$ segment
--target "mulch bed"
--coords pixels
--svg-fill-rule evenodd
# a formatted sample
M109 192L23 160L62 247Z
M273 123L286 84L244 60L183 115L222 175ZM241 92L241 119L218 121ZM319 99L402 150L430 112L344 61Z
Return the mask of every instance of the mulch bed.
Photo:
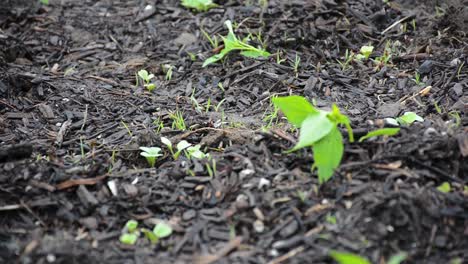
M404 263L468 263L468 36L468 7L460 1L405 0L391 1L356 0L290 1L270 0L265 7L256 1L216 1L219 6L207 12L197 13L182 7L177 0L53 1L47 6L35 1L6 0L0 7L0 263L334 263L328 255L330 250L353 252L366 257L373 263L385 263L391 255L403 251L409 255ZM408 111L415 112L425 120L403 128L397 136L345 144L343 163L329 182L319 185L316 172L311 172L313 157L310 148L287 154L299 135L281 115L275 116L270 96L304 95L325 110L335 102L351 121L357 137L383 126L387 117L396 117ZM224 20L234 21L239 37L252 33L254 45L264 42L268 51L275 54L268 59L250 59L233 52L224 61L202 68L203 61L217 52L202 33L226 35ZM175 161L168 153L158 159L155 168L149 168L139 150L140 146L161 146L161 135L176 143L182 140L201 145L217 162L212 174L203 161L181 157ZM149 228L163 219L171 224L175 232L154 246L142 238L134 247L119 243L122 228L130 218ZM386 47L392 51L391 63L376 68L372 62L352 63L347 67L340 65L346 50L357 52L364 45L374 45L372 59L382 55ZM135 74L142 68L154 73L156 88L152 93L135 84ZM175 113L184 116L186 130L182 131L173 121ZM451 183L451 191L445 194L436 188L444 182ZM172 79L166 79L167 64L173 67ZM299 67L294 69L295 57L300 57ZM415 81L415 72L420 73L420 81ZM285 61L278 64L276 54Z

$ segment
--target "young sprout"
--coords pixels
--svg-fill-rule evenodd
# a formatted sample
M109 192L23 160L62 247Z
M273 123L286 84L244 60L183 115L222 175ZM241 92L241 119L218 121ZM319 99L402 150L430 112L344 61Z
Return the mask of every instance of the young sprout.
M187 148L185 153L187 157L188 158L190 159L192 157L197 159L201 159L209 157L209 154L205 153L200 150L201 146L199 145L194 145L196 146L191 146Z
M239 50L241 55L252 58L266 57L264 58L268 58L271 54L265 50L261 48L256 48L248 43L248 37L242 40L238 39L234 33L232 26L232 22L226 19L225 24L228 29L228 35L225 37L221 37L224 43L224 48L217 54L205 60L202 67L206 67L208 65L218 61L222 59L230 52L235 50Z
M138 225L138 222L134 220L129 220L126 224L122 234L119 239L121 243L129 245L135 245L139 236L139 233L137 229Z
M202 12L207 11L212 8L219 6L211 1L213 0L182 0L181 3L184 7L197 10L198 12Z
M152 79L155 77L154 74L149 74L148 71L143 69L143 70L138 71L138 76L144 81L144 85L150 92L156 88L155 84L153 83L151 83L151 79Z
M157 157L162 156L162 154L160 154L161 148L157 147L140 147L139 149L143 151L140 154L140 155L145 157L147 160L150 167L154 167L155 163Z
M184 140L181 141L177 144L176 149L177 147L177 152L174 151L172 144L169 139L165 137L161 137L161 142L168 147L168 148L172 155L174 159L176 161L182 152L184 150L190 147L191 145L191 144Z
M163 222L160 222L154 227L153 232L158 238L164 238L170 236L172 233L172 228L170 225Z
M360 50L360 53L356 55L356 59L361 60L367 60L369 58L373 51L374 47L372 46L362 46Z

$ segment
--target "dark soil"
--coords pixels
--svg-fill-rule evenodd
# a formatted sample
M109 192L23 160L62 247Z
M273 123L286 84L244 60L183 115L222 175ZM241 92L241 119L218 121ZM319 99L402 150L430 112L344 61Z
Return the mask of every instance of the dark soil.
M0 6L0 263L334 263L328 256L330 249L352 252L366 257L374 263L386 263L390 256L402 251L408 254L407 263L468 263L468 40L467 1L405 0L394 1L354 0L290 1L270 0L265 8L256 1L216 1L220 6L203 13L195 13L182 7L177 0L109 0L93 1L51 0L47 7L32 1L3 0ZM343 163L329 182L319 186L316 173L310 171L313 160L311 149L285 153L296 142L297 134L282 117L268 119L274 111L269 101L272 95L301 94L325 109L336 103L350 118L357 137L385 125L383 119L414 111L425 119L403 129L397 136L346 144ZM201 33L227 35L223 22L228 19L236 23L236 33L243 37L260 33L267 50L286 60L278 65L275 55L268 59L250 59L233 52L222 62L202 68L203 60L217 52ZM138 148L142 146L161 146L161 135L177 142L183 139L202 146L217 162L212 178L203 161L182 157L175 161L168 154L158 159L155 168L149 168ZM142 239L134 247L119 243L122 228L130 218L149 228L161 220L169 221L175 232L155 246ZM344 69L337 61L343 61L346 49L357 53L362 45L375 46L372 59L382 55L388 42L393 56L387 65L354 62ZM157 88L151 93L135 83L135 74L142 68L154 73ZM173 113L182 113L186 124L185 132L173 125ZM451 183L451 191L445 194L436 188L444 182ZM173 65L172 79L166 80L165 65ZM297 71L293 68L296 55L301 59ZM420 73L420 85L414 81L416 71ZM257 37L251 43L260 44Z

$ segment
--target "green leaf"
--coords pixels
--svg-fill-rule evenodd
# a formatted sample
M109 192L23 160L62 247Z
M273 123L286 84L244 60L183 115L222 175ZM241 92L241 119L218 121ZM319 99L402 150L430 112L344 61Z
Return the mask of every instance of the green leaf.
M360 54L362 54L366 60L367 59L369 58L369 57L372 53L374 49L374 47L372 46L362 46L360 50Z
M301 96L289 96L285 97L276 97L272 99L273 104L281 110L284 114L290 123L297 127L300 127L302 123L310 114L314 114L319 113L319 110L315 109L308 101L307 99Z
M125 226L126 230L130 233L134 232L137 228L138 226L138 222L135 220L131 220L127 221L127 222Z
M41 3L45 5L48 5L49 4L49 0L40 0Z
M337 104L333 104L332 107L332 111L329 115L329 116L337 125L340 124L344 124L348 132L349 141L352 142L354 142L354 137L352 129L350 123L349 118L345 115L341 114L340 110L339 109L336 105Z
M153 244L156 244L158 241L159 240L157 236L150 230L143 228L141 230L144 234L147 239L151 241L150 242Z
M172 227L169 225L163 222L160 222L154 227L153 232L158 238L164 238L170 236L172 233Z
M386 135L387 136L392 136L397 134L400 130L400 128L382 128L384 129L379 129L372 131L368 132L366 135L362 136L359 140L359 142L361 142L369 138L374 137Z
M149 81L149 75L148 71L147 71L143 69L143 70L138 71L138 76L145 81Z
M408 254L404 252L402 252L392 256L387 263L388 264L399 264L403 261L408 257Z
M242 55L254 58L263 57L267 57L271 54L260 48L256 48L248 43L238 39L235 35L233 30L231 21L226 19L225 24L228 30L228 35L225 37L221 37L224 44L224 48L220 52L220 53L210 57L210 58L206 59L202 66L205 67L210 64L220 60L226 56L230 52L236 50L240 50Z
M142 156L149 157L158 157L163 155L159 153L161 150L161 148L157 147L140 147L139 149L143 151L141 154Z
M192 144L186 141L187 140L184 140L180 141L177 145L177 150L180 151L181 151L191 146Z
M367 259L358 255L350 253L345 252L331 251L330 254L331 257L336 261L341 264L371 264Z
M121 243L129 245L133 245L136 244L138 238L138 234L136 233L124 233L126 234L122 234L119 239Z
M437 187L437 191L438 190L441 192L445 193L449 193L451 190L451 186L449 182L443 182L442 184Z
M252 51L242 51L240 54L246 57L252 58L267 57L271 55L269 52L261 50L254 50Z
M167 146L167 147L171 149L172 148L172 144L170 140L169 139L165 137L161 137L160 139L163 144Z
M182 0L181 4L185 7L188 8L195 9L200 12L208 11L208 10L217 6L219 6L216 4L212 2L214 1L210 0Z
M311 146L329 134L331 130L335 127L336 129L336 125L331 121L329 119L326 112L321 111L321 112L308 115L306 119L302 122L300 132L299 140L292 150L296 150L305 147Z
M315 143L313 147L314 157L314 167L317 167L318 173L319 183L321 184L329 180L333 175L334 171L339 165L341 161L343 155L344 149L343 141L341 133L337 127L334 127L329 134L316 143Z
M402 116L397 118L397 120L400 124L405 125L410 125L414 122L417 121L422 122L425 120L414 112L405 112Z

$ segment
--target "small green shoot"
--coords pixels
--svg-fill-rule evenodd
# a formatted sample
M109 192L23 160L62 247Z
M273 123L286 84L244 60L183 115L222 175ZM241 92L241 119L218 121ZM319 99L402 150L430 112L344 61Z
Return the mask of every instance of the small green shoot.
M151 79L152 79L155 77L154 74L150 74L148 71L143 69L143 70L138 71L138 75L144 82L144 87L146 87L150 92L156 88L156 85L153 83L151 83Z
M400 130L400 128L381 128L383 129L379 129L372 131L368 132L367 134L363 136L357 141L362 142L365 140L373 137L382 136L392 136L398 134Z
M134 220L128 220L126 224L122 234L119 239L121 243L128 245L135 245L138 239L139 235L139 233L137 229L138 227L138 222Z
M212 46L213 49L217 49L219 47L218 38L217 39L216 35L212 37L204 30L201 27L201 31L205 38L209 41L211 46Z
M280 55L280 51L277 51L276 54L276 63L280 65L282 63L286 61L286 59L281 59Z
M348 68L350 64L353 60L354 56L354 54L351 50L351 52L347 49L346 48L344 60L342 61L338 60L336 61L340 64L342 71L344 71Z
M423 81L422 83L420 77L421 77L419 72L415 71L414 76L414 78L412 79L416 84L422 86L420 85L424 85Z
M161 142L165 145L166 145L169 150L171 153L174 159L176 161L182 152L183 151L191 146L191 144L184 140L181 141L176 145L177 151L174 151L173 146L169 139L165 137L161 137Z
M40 3L46 5L50 4L49 3L49 0L40 0Z
M172 78L173 70L174 66L167 64L165 65L163 65L163 70L165 73L165 79L168 81L172 80Z
M131 220L127 221L127 222L125 226L126 230L130 233L132 233L137 230L138 226L138 222L135 220Z
M451 190L451 186L449 182L443 182L442 184L437 187L437 190L443 193L449 193Z
M122 244L131 245L135 245L138 239L138 234L136 233L125 233L121 235L119 240Z
M225 24L229 31L227 37L221 37L224 43L224 48L217 54L205 60L205 61L201 67L205 67L224 58L228 53L235 50L239 50L241 55L251 58L268 57L270 56L270 53L265 50L261 48L257 48L247 43L247 39L239 40L234 33L232 26L232 22L226 19Z
M300 58L296 52L295 58L294 65L293 67L294 71L294 72L296 76L297 79L300 63L301 59Z
M399 264L405 260L408 256L409 255L405 252L401 252L399 253L394 255L390 257L390 258L387 263L388 264Z
M203 152L200 150L201 146L202 145L194 145L196 146L191 146L187 148L186 149L185 154L188 159L189 159L192 157L197 159L201 159L209 157L209 154L207 154Z
M181 3L184 7L197 10L199 12L205 12L212 8L219 6L211 1L213 0L182 0Z
M158 223L154 228L153 231L149 230L145 228L138 229L138 222L134 220L129 220L126 225L119 239L121 243L129 245L135 245L140 235L141 231L145 236L152 244L156 244L160 238L164 238L169 236L172 234L172 230L171 226L163 222Z
M344 252L335 251L331 251L330 254L331 257L340 264L371 264L370 261L365 258L355 254Z
M160 222L154 227L153 232L157 238L164 238L169 236L171 235L173 231L171 226L163 222Z
M174 113L169 113L169 118L172 119L172 129L177 129L181 131L185 131L187 128L185 122L184 116L183 116L182 112L178 111L172 112Z
M277 97L272 99L273 103L284 113L290 123L297 127L300 127L300 134L298 142L290 151L294 151L306 147L312 147L314 155L314 163L312 168L318 168L318 173L319 183L321 184L329 180L333 175L334 171L339 165L343 156L344 148L343 139L340 131L337 125L344 125L348 132L349 141L353 142L354 138L348 117L342 114L336 105L332 104L332 111L329 112L317 109L303 97L299 96L289 96L285 97Z
M399 123L402 125L410 125L415 122L418 121L418 122L422 122L425 120L414 112L405 112L402 116L397 118L398 123Z
M373 52L374 48L373 46L362 46L360 50L360 53L356 55L356 59L361 60L367 60Z
M138 148L142 151L140 154L140 155L145 157L150 167L154 167L156 160L157 157L162 156L162 154L160 154L161 148L157 147L142 147Z

